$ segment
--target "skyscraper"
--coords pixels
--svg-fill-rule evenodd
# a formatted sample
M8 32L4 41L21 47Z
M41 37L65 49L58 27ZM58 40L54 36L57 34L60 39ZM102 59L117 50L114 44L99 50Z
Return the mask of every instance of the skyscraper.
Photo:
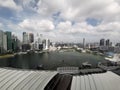
M2 53L3 49L3 32L4 31L0 30L0 53Z
M104 46L105 44L105 39L101 39L100 42L100 46Z
M6 53L7 51L7 37L5 33L1 30L0 31L0 53Z
M3 45L4 53L8 52L7 51L7 36L4 32L3 35Z
M85 47L85 38L83 38L83 50Z
M110 46L110 40L108 38L106 41L106 46Z
M12 36L11 32L7 31L6 33L7 37L7 49L8 51L12 51Z
M38 32L36 36L37 36L37 40L35 42L34 48L37 50L42 50L43 49L43 45L42 34L38 34Z
M22 47L22 51L26 51L31 49L30 43L29 34L25 32L23 32L23 42ZM31 39L31 41L32 41L32 40Z
M28 33L24 32L23 33L23 44L29 44L29 38Z
M33 33L30 33L29 36L29 42L32 43L34 42L34 37Z
M20 45L21 47L20 42L20 41L17 36L13 35L12 36L12 48L13 52L16 52L20 51Z
M49 49L50 45L50 40L48 39L44 39L42 43L43 43L43 49L45 49L45 50Z

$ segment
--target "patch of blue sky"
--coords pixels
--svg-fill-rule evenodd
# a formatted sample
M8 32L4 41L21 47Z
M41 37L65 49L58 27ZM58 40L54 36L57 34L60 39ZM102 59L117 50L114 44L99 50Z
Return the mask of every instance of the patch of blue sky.
M59 12L54 13L52 16L52 17L54 21L54 22L55 27L58 23L66 21L64 19L60 17L61 12L57 11Z
M0 13L1 11L0 16L1 17L7 19L11 18L9 17L14 17L15 15L14 11L8 8L4 7L0 7Z
M86 20L87 24L94 26L95 26L99 25L102 21L103 20L99 20L94 18L87 18Z

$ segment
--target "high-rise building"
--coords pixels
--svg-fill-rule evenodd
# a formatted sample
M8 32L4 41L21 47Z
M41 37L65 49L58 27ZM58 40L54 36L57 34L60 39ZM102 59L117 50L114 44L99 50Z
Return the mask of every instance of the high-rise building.
M12 38L12 49L14 52L18 52L20 49L20 40L17 38L18 37L13 35Z
M23 33L23 44L29 44L29 37L28 33L24 32Z
M29 34L25 32L23 32L23 42L22 47L22 51L26 51L31 49L30 43ZM31 34L31 36L32 36L32 35ZM32 39L31 40L32 42Z
M42 44L42 35L41 33L38 37L38 44Z
M0 30L0 53L4 52L3 51L3 32L4 31Z
M7 37L5 33L1 30L0 31L0 53L6 53L7 51Z
M3 39L3 47L5 52L7 52L7 36L4 32Z
M105 39L101 39L100 42L100 46L104 46L105 44Z
M12 36L11 32L7 31L6 33L7 37L7 49L8 51L12 51Z
M120 43L118 43L114 46L120 47Z
M47 50L48 48L49 50L50 44L50 40L48 39L44 39L43 42L43 49Z
M37 40L35 42L34 48L37 50L42 50L43 49L43 45L42 40L43 42L42 38L42 34L38 34L37 32Z
M85 38L83 38L83 50L85 47Z
M33 33L30 33L29 36L29 42L32 43L34 42L34 37Z
M106 46L110 46L110 40L108 38L106 41Z

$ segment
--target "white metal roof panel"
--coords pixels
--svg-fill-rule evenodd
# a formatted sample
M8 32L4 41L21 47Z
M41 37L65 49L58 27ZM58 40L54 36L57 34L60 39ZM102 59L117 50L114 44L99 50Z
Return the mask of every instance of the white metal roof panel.
M13 83L11 83L13 84L9 86L8 89L8 90L12 90L21 82L27 77L30 75L31 75L32 72L30 72L32 71L28 72L23 76L18 79Z
M85 82L85 84L86 90L90 90L90 85L89 81L90 83L88 75L86 75L84 76Z
M29 89L33 90L37 90L38 87L39 90L43 90L48 83L57 73L56 71L33 71L23 70L25 71L21 70L19 70L13 69L15 70L8 69L4 69L0 68L0 90L31 90Z
M77 79L76 84L76 90L80 89L81 85L80 86L81 81L80 83L81 79L80 81L81 77L77 76L76 81Z
M98 78L98 74L92 74L93 78L94 79L97 90L104 90L102 83L99 77Z
M43 82L40 83L36 89L37 90L43 90L44 88L50 80L51 78L52 80L53 76L54 76L58 73L54 72L52 73L50 72L47 74L46 72L46 76L43 76L45 77L40 80ZM32 88L31 90L33 90Z
M88 75L89 79L90 87L91 89L89 90L96 90L95 82L94 81L92 76L90 75Z
M72 82L71 85L71 90L120 90L120 76L119 76L116 74L110 71L109 71L105 73L92 74L84 75L80 76L82 75L78 76L73 76ZM80 83L80 87L79 85Z
M86 90L85 81L85 80L84 76L81 76L81 90ZM79 88L78 90L80 90Z
M21 90L24 86L25 85L28 83L29 83L30 80L36 76L36 73L33 73L31 74L18 84L15 88L15 90Z
M72 80L71 89L72 90L76 90L76 84L78 83L76 81L77 79L75 75Z

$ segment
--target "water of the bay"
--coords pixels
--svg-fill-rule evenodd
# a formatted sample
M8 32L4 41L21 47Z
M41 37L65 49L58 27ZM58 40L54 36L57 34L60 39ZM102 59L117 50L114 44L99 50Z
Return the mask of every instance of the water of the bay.
M87 62L93 65L93 66L97 66L98 62L100 62L104 61L104 57L97 55L89 54L85 53L81 53L74 51L75 52L71 51L70 51L68 52L57 52L41 53L35 53L22 55L18 55L12 58L0 59L0 67L11 67L15 68L28 69L36 69L37 66L42 64L44 67L44 69L49 70L55 70L58 68L56 67L72 66L80 67L83 62Z

